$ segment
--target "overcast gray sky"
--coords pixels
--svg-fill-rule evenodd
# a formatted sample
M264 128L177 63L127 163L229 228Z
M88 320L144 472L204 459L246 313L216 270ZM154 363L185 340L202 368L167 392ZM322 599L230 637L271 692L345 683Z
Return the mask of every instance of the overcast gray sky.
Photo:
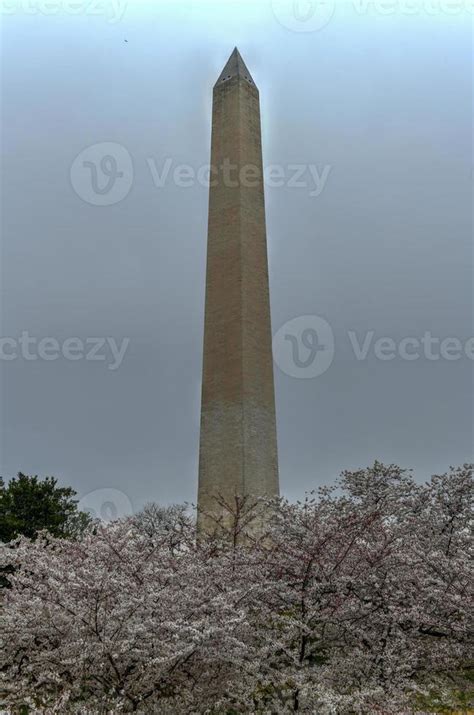
M473 404L472 177L472 14L468 2L456 1L311 3L288 0L152 2L37 0L10 0L3 8L3 59L2 318L3 354L17 359L2 359L1 473L9 478L19 471L56 476L83 495L112 488L88 497L92 505L115 500L118 511L154 500L165 503L195 499L197 477L208 189L203 181L173 174L180 163L197 170L209 163L212 86L234 46L238 46L261 92L264 165L278 165L285 179L267 184L266 199L273 333L294 317L311 316L284 328L282 334L323 325L322 341L334 339L333 363L297 375L279 342L275 370L281 492L295 499L347 468L365 466L377 459L414 468L421 479L473 458ZM18 341L24 331L36 340L50 336L63 349L67 338L114 338L118 350L126 337L130 341L119 367L108 342L97 354L105 360L86 360L77 341L66 344L77 359L41 359L37 342L30 344L31 361ZM421 338L429 331L434 339L457 338L449 344L432 343L430 349L440 359L428 359L420 342L418 359L405 359L418 348L402 338ZM395 342L375 344L383 336Z

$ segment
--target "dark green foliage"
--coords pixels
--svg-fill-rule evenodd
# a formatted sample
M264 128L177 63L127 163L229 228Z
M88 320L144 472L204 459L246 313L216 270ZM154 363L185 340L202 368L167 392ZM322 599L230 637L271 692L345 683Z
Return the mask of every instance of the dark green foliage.
M50 477L41 480L36 476L30 476L19 473L17 477L10 480L7 486L0 477L0 541L8 542L22 535L33 539L40 530L47 530L56 537L75 537L81 534L91 520L86 513L78 511L77 506L76 493L71 487L58 487L56 478Z
M414 700L415 712L432 712L441 715L469 715L473 713L472 706L474 699L474 666L468 665L462 670L450 673L443 683L445 689L441 688L432 687L428 694L423 695L419 694ZM446 692L449 692L449 699L452 705L446 705Z

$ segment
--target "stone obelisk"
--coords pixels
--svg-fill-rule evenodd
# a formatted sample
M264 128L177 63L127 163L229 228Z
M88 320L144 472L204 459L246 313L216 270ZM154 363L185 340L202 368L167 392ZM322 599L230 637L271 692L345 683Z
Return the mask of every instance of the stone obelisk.
M213 104L204 341L198 503L198 527L201 532L214 531L217 519L226 517L220 502L233 503L236 497L275 495L279 493L273 368L260 118L259 92L239 52L235 47L213 89Z

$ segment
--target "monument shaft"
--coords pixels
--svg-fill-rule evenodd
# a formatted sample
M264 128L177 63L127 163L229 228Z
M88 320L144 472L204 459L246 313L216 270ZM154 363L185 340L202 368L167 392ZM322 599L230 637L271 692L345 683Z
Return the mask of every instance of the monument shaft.
M201 530L212 530L220 512L217 496L229 503L235 502L235 496L278 495L277 448L267 252L259 100L259 93L236 48L213 89L213 103L207 263L198 500L198 525Z

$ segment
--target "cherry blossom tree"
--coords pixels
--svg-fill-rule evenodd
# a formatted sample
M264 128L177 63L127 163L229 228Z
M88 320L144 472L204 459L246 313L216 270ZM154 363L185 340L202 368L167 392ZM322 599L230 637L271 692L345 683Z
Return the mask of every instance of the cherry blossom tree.
M78 542L55 539L45 534L34 542L22 539L8 550L16 568L11 587L5 595L1 633L4 648L3 683L8 705L18 707L25 703L35 710L49 708L51 712L82 712L85 705L91 712L128 711L188 712L209 702L218 703L249 654L245 634L248 629L243 608L239 607L240 587L224 577L226 563L200 549L199 554L184 550L178 557L167 536L149 538L127 521L102 527Z
M394 466L375 465L370 469L344 473L335 490L324 489L301 505L280 501L268 541L261 542L254 575L264 582L259 594L259 633L265 632L266 668L260 672L261 689L266 695L266 704L283 710L324 713L376 712L401 713L416 700L417 695L434 689L442 694L445 704L454 699L453 682L472 657L472 560L472 466L466 466L434 479L428 485L418 486L408 473Z
M1 646L1 679L5 706L15 713L23 706L40 713L107 713L111 712L170 713L306 713L331 714L441 712L470 707L468 666L473 656L472 465L466 465L419 485L408 471L376 463L371 468L344 473L333 488L323 488L294 505L283 499L258 503L237 497L221 530L208 539L196 536L194 523L184 507L163 508L151 505L135 517L94 528L74 542L43 533L34 542L24 537L3 547L2 562L15 564L10 588L2 593ZM260 524L252 537L243 538L256 512Z

